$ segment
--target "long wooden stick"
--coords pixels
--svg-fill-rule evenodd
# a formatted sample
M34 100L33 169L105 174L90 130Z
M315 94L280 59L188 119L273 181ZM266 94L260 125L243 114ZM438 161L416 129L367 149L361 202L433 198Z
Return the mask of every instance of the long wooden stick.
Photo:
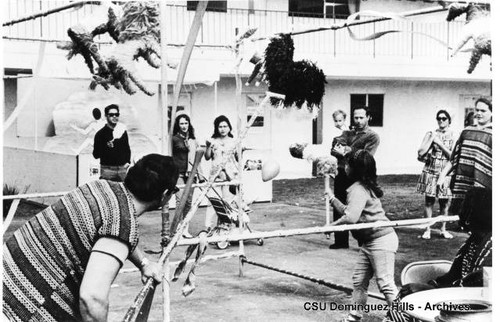
M136 298L134 305L130 307L123 321L147 321L150 307L152 303L152 297L155 291L157 283L150 277L148 281ZM204 153L204 149L198 149L196 152L195 158L192 169L178 207L176 210L175 216L171 223L171 227L173 225L177 226L179 221L186 206L187 201L191 186L194 181L194 177L202 157ZM169 303L168 301L166 312L164 310L164 319L169 321ZM162 266L169 255L165 255L167 247L165 247L161 257L164 258L161 262ZM169 273L169 266L165 265L164 273ZM164 290L169 291L168 280L166 285L164 283ZM164 298L170 298L168 292L163 292ZM184 230L177 229L176 233L182 233ZM166 276L167 280L170 277Z
M234 153L237 147L242 141L258 115L258 111L255 111L252 117L244 130L237 139L235 147L223 158L221 163L216 167L215 171L209 180L207 184L203 189L188 213L181 223L178 227L177 230L166 247L164 248L163 252L158 261L162 265L167 259L179 241L184 230L196 212L199 206L204 199L208 191L212 186L221 171L229 160L230 155ZM143 304L148 291L153 287L154 282L153 278L149 278L135 299L133 304L127 312L123 320L125 322L130 322L140 308ZM263 107L263 105L269 101L270 97L275 96L273 97L283 98L283 95L267 92L266 97L263 101L260 106ZM199 242L199 238L195 238Z
M325 214L326 218L325 222L327 226L330 225L330 206L331 208L330 202L328 198L325 198ZM326 189L330 188L330 176L327 174L325 174L324 178L325 192L326 190ZM327 239L330 239L330 233L327 233L325 234Z
M351 224L347 225L329 226L303 228L252 233L246 232L239 234L234 234L222 236L215 236L207 238L208 243L224 242L225 241L230 242L244 240L262 239L269 238L294 236L295 235L305 235L323 233L329 233L339 231L345 231L371 228L390 227L397 227L421 225L431 225L438 222L448 222L460 220L458 216L438 216L438 217L427 219L429 218L412 219L393 221L383 221L372 223ZM193 238L188 240L183 240L179 245L189 245L199 243L199 238Z
M184 49L180 64L178 68L177 77L176 82L174 88L172 108L171 115L171 122L169 132L169 137L172 138L174 125L174 121L177 114L177 109L181 90L184 79L190 59L198 34L203 21L203 17L206 11L208 5L208 1L199 1L196 10ZM169 147L171 150L172 146L170 143Z

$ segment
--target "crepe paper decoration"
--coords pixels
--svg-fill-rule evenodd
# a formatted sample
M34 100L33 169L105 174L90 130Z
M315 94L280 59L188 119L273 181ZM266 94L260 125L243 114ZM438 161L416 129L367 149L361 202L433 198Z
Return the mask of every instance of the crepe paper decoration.
M77 25L68 29L68 34L72 41L59 43L57 48L69 50L68 59L78 54L82 55L92 75L93 79L89 87L94 90L99 84L107 90L112 86L118 89L122 89L130 95L136 93L138 89L150 96L154 95L154 91L148 89L144 81L138 76L135 66L135 61L141 57L152 67L157 68L161 66L160 43L160 27L158 2L151 2L134 1L125 3L122 8L123 15L119 14L118 8L111 6L108 10L108 21L99 25L90 32L82 25ZM107 57L101 55L97 45L94 41L94 36L108 33L117 43L112 53ZM169 63L170 67L175 68L175 64ZM93 65L95 61L97 68Z
M357 12L349 16L346 21L345 25L350 36L352 40L361 41L365 41L374 40L379 38L388 34L404 32L404 33L408 33L420 35L431 39L437 42L443 46L448 47L447 43L435 37L423 32L410 31L406 30L396 30L396 29L377 32L367 36L363 37L356 36L356 34L352 31L350 27L355 24L356 18L362 15L366 15L370 16L383 18L384 20L389 19L399 21L403 21L406 19L405 14L385 13L378 12L374 11L363 11L361 12Z
M490 12L477 5L470 3L466 4L454 3L449 6L448 12L447 21L451 21L466 12L466 23L462 30L462 35L453 52L452 56L456 55L465 44L472 38L474 42L474 45L471 56L467 73L472 73L483 55L489 55L491 58L491 31Z
M283 102L277 99L271 98L271 104L274 106L282 105L287 108L294 105L300 108L305 103L311 112L313 106L320 106L321 101L325 90L326 78L322 70L317 67L313 62L307 60L293 61L294 49L294 44L290 34L280 34L271 39L263 55L255 54L250 60L255 66L253 71L248 80L246 85L250 85L252 81L256 80L256 86L263 80L269 85L269 91L277 93L284 94L285 98Z

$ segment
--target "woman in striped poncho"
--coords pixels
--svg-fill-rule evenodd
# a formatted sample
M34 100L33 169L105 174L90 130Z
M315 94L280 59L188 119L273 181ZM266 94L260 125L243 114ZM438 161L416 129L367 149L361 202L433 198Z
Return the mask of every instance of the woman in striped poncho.
M6 241L3 248L3 320L14 321L107 321L109 290L120 269L127 258L141 270L143 278L152 277L159 282L161 281L161 267L157 263L149 262L137 245L139 237L137 218L145 212L159 207L162 203L167 202L175 191L178 172L171 157L152 154L144 157L129 169L124 183L101 180L90 182L70 192L27 222Z

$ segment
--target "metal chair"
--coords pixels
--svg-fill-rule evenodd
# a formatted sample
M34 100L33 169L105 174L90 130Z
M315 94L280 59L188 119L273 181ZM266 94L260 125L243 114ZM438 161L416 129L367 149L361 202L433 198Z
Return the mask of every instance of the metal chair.
M402 285L413 283L426 283L431 280L443 275L448 272L452 264L452 261L442 260L433 260L431 261L420 261L411 263L404 267L401 273L401 281Z

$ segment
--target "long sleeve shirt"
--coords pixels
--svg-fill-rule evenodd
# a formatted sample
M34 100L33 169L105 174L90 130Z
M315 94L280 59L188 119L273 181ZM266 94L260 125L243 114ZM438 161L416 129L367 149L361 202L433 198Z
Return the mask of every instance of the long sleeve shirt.
M106 125L100 130L96 134L94 138L94 146L93 155L95 159L100 159L100 165L111 166L121 166L130 163L131 152L129 144L128 135L126 131L118 138L113 139L113 129ZM113 147L109 147L107 143L113 140Z
M345 215L343 222L346 224L363 223L372 223L382 221L389 221L382 206L380 199L375 196L372 191L368 189L359 182L356 182L347 189L347 205L345 205L337 199L331 200L331 205L337 209L344 217ZM363 242L369 241L375 238L383 236L394 231L392 227L382 227L378 228L361 229L356 231L352 231L353 235L358 241Z
M351 148L351 151L354 151L362 149L367 150L373 157L380 143L379 135L368 126L364 129L359 131L353 130L344 131L341 136L332 142L331 155L336 157L339 162L339 167L344 168L345 164L344 156L336 151L334 150L336 141L343 141L347 146Z

